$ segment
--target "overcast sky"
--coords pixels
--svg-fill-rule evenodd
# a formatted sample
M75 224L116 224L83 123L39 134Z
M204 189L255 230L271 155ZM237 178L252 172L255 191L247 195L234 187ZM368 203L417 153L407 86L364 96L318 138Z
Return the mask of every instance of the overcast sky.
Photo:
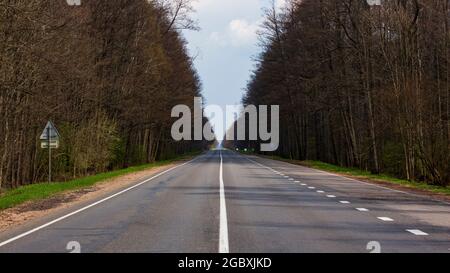
M195 65L200 75L203 85L203 94L209 104L217 104L222 106L236 104L240 104L249 76L254 64L251 59L258 54L259 50L257 46L257 31L262 22L263 8L270 6L271 0L198 0L194 4L196 12L193 16L198 20L201 30L197 32L189 31L184 33L189 45L189 49L192 56L196 56ZM220 128L222 124L216 124L217 136L222 135ZM277 0L277 5L281 6L284 0Z

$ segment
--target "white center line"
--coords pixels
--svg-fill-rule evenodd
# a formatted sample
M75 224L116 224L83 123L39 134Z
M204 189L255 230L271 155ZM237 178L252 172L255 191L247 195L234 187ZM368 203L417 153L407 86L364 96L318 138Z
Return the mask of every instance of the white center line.
M220 218L219 241L219 253L229 253L228 228L227 217L226 205L225 194L223 178L223 159L221 151L220 152L220 187Z
M390 222L395 221L391 218L387 217L376 217L379 219L383 221Z
M350 202L348 201L340 201L340 203L345 204L350 204Z
M417 229L408 229L407 231L415 235L420 236L425 236L429 235L429 234Z
M356 208L356 210L364 212L370 211L368 209L364 208Z

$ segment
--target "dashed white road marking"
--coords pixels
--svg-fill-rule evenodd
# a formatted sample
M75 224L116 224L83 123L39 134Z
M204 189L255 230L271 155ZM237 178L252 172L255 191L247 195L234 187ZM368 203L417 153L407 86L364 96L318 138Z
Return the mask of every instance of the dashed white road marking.
M220 184L220 218L219 241L219 253L229 253L228 229L227 216L226 203L224 186L223 177L223 159L221 151L220 152L220 172L219 176Z
M294 181L294 179L293 178L289 178L289 181Z
M387 217L376 217L379 219L383 221L390 222L395 221L391 218Z
M407 231L415 235L420 236L428 236L429 234L422 231L418 229L408 229Z
M416 229L408 229L407 231L415 235L420 236L426 236L430 234L428 234L420 230ZM394 220L388 217L378 217L378 219L385 221L394 221ZM362 212L366 212L370 210L366 208L365 208L357 208L355 209ZM287 176L280 172L276 171L273 172L277 174L286 178L290 178ZM248 160L253 162L263 167L267 168L267 167L259 163L247 158ZM348 201L338 201L342 204L350 204L350 202ZM336 196L334 195L327 195L327 197L332 198L336 198ZM299 184L302 186L307 186L307 184L303 183ZM300 183L300 181L296 180L295 179L295 183ZM354 180L361 183L368 184L357 180ZM311 189L315 189L315 187L308 187ZM316 191L319 193L323 193L323 191ZM292 181L294 180L292 179L288 179ZM227 253L229 252L227 247ZM227 231L227 235L228 237L228 233ZM271 170L270 168L267 169ZM322 172L325 173L327 172Z
M315 189L315 187L308 187L308 189Z
M324 191L320 190L318 190L317 193L324 193Z
M411 193L393 189L386 187L366 182L361 181L356 179L354 179L337 174L332 173L320 170L310 168L310 169L315 171L344 179L353 181L373 187L374 187L390 191L392 191L417 197L422 198L423 198L423 196L416 194ZM251 159L246 156L242 156L252 162L264 168L269 169L271 168L269 167L268 167ZM450 205L450 203L441 200L431 199L434 201L445 204Z

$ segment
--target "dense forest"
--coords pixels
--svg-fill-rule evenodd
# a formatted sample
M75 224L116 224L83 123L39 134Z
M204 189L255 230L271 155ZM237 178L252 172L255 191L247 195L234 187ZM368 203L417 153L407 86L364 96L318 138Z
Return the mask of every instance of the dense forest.
M28 184L47 180L48 150L41 149L39 137L47 121L52 119L61 134L61 147L53 152L53 171L55 180L61 181L118 168L151 162L204 148L208 144L202 141L192 142L174 142L170 136L171 119L170 112L173 106L179 104L193 105L193 96L200 96L201 83L186 49L186 43L181 34L182 29L196 29L196 24L188 17L192 9L188 0L161 1L132 0L82 1L82 6L69 6L65 0L52 1L38 0L0 0L0 189L14 188Z
M380 5L368 5L374 1L358 0L293 0L281 13L274 8L266 10L266 17L260 36L262 52L257 58L257 64L247 87L244 104L265 105L280 105L280 149L274 154L288 158L302 160L318 160L343 166L356 167L376 173L384 172L403 178L439 185L448 185L450 181L450 13L449 0L382 0ZM235 144L241 147L259 149L258 142L243 142Z

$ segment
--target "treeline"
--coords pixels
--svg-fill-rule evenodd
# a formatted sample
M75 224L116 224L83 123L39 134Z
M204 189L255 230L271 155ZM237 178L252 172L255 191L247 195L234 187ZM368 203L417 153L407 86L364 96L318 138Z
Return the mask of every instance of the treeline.
M81 6L69 6L65 0L52 1L36 0L0 0L0 188L14 188L22 185L46 180L48 159L47 151L41 149L39 137L47 121L52 119L62 136L60 149L54 151L53 162L54 179L59 181L137 164L145 163L204 148L208 144L204 142L173 142L170 136L171 119L170 112L173 105L182 104L192 106L194 96L200 96L200 82L179 30L196 27L187 15L192 10L187 0L159 1L133 0L81 1Z
M450 33L449 29L450 15L449 0L381 0L381 6L370 6L366 0L293 0L283 12L277 13L275 8L268 10L261 37L262 53L247 88L243 104L268 105L280 105L281 114L281 143L277 155L302 160L319 160L343 166L357 167L377 173L386 172L407 179L442 185L450 184ZM239 142L239 146L258 149L258 143Z

